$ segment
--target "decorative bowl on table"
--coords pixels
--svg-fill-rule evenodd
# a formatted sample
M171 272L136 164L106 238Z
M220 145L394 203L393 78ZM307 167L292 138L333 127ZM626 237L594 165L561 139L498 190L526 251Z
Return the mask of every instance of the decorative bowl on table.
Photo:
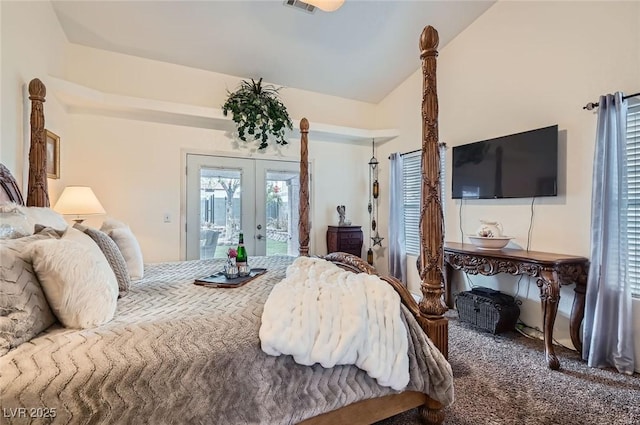
M509 242L514 237L504 236L487 237L472 235L467 235L472 244L480 249L497 250L504 248Z

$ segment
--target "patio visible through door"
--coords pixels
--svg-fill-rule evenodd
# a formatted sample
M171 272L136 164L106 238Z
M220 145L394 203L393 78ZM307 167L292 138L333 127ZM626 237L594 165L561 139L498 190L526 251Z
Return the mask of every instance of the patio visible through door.
M299 163L292 161L264 160L188 154L187 159L186 236L186 259L226 258L228 248L238 246L238 232L242 231L249 256L297 255L298 249L297 223L298 219Z

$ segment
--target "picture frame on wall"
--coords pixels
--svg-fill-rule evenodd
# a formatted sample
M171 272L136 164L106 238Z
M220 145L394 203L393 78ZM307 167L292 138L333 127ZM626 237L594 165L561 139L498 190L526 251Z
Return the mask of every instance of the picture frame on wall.
M46 167L47 177L53 179L60 179L60 137L54 133L48 130L45 130L46 136Z

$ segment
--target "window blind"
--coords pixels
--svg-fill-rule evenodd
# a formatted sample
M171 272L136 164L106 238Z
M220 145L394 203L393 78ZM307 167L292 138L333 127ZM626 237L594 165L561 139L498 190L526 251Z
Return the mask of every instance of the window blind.
M421 151L407 154L403 156L404 219L405 223L405 248L408 255L419 255L420 244L419 241L419 225L421 194Z
M405 224L405 249L408 255L420 255L419 225L421 200L421 151L404 154L403 159L404 216ZM441 195L444 199L445 189L445 178L446 148L442 147L440 150L440 173ZM444 202L442 202L443 213L444 215Z
M627 230L629 249L629 267L628 271L632 294L636 297L640 297L640 104L629 107L627 115L627 143L628 189L629 202Z

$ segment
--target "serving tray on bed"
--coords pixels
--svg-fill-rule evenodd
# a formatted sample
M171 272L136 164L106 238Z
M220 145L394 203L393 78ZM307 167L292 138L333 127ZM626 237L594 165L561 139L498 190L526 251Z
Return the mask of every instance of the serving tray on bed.
M206 277L198 278L194 281L194 284L208 287L229 288L233 288L242 286L259 276L265 273L268 270L264 268L252 268L249 275L230 279L226 277L224 273L220 271Z

